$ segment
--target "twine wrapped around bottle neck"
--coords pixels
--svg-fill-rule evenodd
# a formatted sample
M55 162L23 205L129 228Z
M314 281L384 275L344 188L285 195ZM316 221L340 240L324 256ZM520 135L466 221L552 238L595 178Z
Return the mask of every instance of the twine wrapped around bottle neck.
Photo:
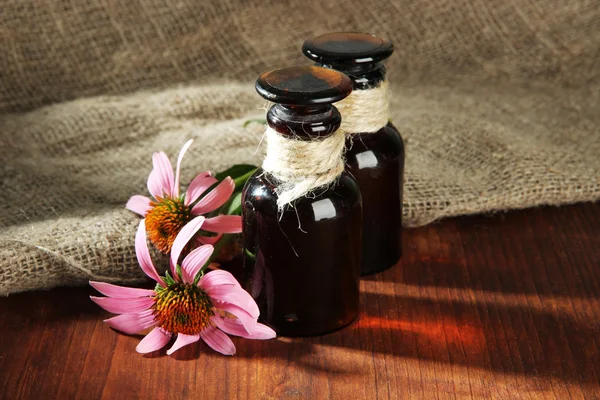
M308 140L303 140L286 137L267 126L265 133L267 148L266 156L262 165L263 170L269 173L280 181L275 190L278 197L277 204L279 209L283 210L284 206L301 197L305 196L314 189L332 184L341 174L344 170L343 154L345 143L345 134L339 129L327 137Z
M335 104L342 116L342 123L340 129L350 135L356 133L375 133L389 122L389 104L390 94L387 80L383 80L378 86L368 89L356 89L347 97L341 101Z

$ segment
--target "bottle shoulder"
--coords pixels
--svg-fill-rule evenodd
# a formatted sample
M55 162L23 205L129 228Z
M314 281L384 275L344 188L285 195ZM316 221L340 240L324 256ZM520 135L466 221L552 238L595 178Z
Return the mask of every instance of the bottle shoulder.
M283 217L288 213L293 213L296 219L296 211L300 212L305 211L329 210L338 214L362 205L362 199L359 187L354 178L344 171L335 182L325 187L318 188L293 202L292 206L286 207ZM244 187L242 195L242 206L252 208L268 214L274 214L278 213L276 188L278 183L277 179L260 168L248 179Z
M388 124L384 127L382 128L385 130L386 134L390 136L399 138L402 144L403 147L404 145L404 140L401 135L399 131L394 124L390 121L388 121Z
M392 123L388 124L375 133L358 133L354 134L348 138L347 143L346 160L349 165L353 166L357 165L367 167L373 167L390 162L403 161L405 149L403 140L399 132Z

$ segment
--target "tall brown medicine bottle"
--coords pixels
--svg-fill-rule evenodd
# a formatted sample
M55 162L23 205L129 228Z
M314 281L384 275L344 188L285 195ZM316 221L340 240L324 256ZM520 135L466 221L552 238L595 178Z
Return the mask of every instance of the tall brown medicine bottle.
M331 104L346 97L352 91L352 83L348 77L334 70L317 67L291 67L264 73L257 79L256 88L259 94L275 104L267 111L267 155L262 167L246 182L242 196L244 259L243 271L245 287L254 297L261 311L261 319L280 335L297 336L322 334L342 328L354 320L358 313L361 240L361 195L355 180L345 172L342 157L345 138L339 128L341 121L340 112ZM306 191L306 181L310 190L298 197L298 188L302 186ZM284 197L292 200L286 204L281 204ZM321 156L324 149L329 153L327 157Z
M353 93L337 105L342 115L342 129L346 131L348 137L346 158L347 170L358 182L363 197L363 251L361 271L363 275L382 271L396 264L401 258L402 199L404 166L404 143L398 131L390 121L388 116L389 100L386 78L386 69L382 62L392 54L394 46L390 42L372 35L361 33L330 33L305 42L302 49L304 54L319 65L343 72L353 80Z

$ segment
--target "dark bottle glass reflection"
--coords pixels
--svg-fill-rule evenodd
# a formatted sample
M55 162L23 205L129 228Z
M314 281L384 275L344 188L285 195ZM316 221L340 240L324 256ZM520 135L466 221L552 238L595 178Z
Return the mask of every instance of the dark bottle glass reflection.
M257 301L264 321L282 335L312 335L330 332L345 326L354 320L358 311L358 286L360 247L360 229L361 217L359 189L353 179L344 173L337 184L312 198L301 198L295 202L294 207L278 215L273 177L259 169L247 182L243 195L243 205L246 288Z
M348 139L346 157L347 170L357 181L363 197L363 247L361 271L363 275L379 272L396 264L401 258L402 193L403 189L404 149L403 142L397 130L392 124L388 124L375 133L358 133Z
M391 122L374 133L353 132L347 141L346 163L348 172L356 179L362 193L363 203L363 248L361 273L365 275L382 271L396 264L402 257L401 238L403 181L405 156L403 138ZM385 79L386 71L382 61L393 53L393 47L390 42L371 35L359 33L331 33L304 42L303 53L319 64L345 73L353 80L353 90L368 90L379 85Z
M317 189L279 211L275 192L278 182L274 176L260 169L246 183L242 196L244 260L242 281L261 309L261 320L276 330L279 335L294 336L323 334L342 328L354 320L358 313L361 240L361 195L355 180L345 172L330 186ZM274 79L257 81L257 90L272 101L295 102L294 106L275 104L267 114L267 124L283 136L304 140L327 137L337 130L341 120L339 112L327 102L336 101L346 96L351 89L351 83L345 75L343 81L336 80L339 76L330 76L320 68L315 71L305 70L303 74L310 74L311 80L299 73L298 79L304 80L300 96L292 90L279 92L278 96L270 96L277 91L266 84L280 83ZM322 86L325 75L326 86L341 85L337 94ZM288 82L287 87L295 87Z

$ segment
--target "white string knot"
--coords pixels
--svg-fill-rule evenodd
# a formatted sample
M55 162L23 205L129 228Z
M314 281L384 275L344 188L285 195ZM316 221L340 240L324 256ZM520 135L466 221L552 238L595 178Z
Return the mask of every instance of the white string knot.
M267 145L266 156L262 165L263 170L269 173L280 181L275 191L278 196L277 204L280 211L289 203L308 194L312 190L329 185L335 181L344 170L343 154L345 143L345 135L341 130L337 130L328 137L304 140L283 136L267 125L265 133Z
M340 111L342 117L342 121L340 129L348 134L361 133L375 133L389 122L389 103L390 95L388 82L384 79L378 86L367 89L354 89L349 96L339 102L335 103L335 107Z

